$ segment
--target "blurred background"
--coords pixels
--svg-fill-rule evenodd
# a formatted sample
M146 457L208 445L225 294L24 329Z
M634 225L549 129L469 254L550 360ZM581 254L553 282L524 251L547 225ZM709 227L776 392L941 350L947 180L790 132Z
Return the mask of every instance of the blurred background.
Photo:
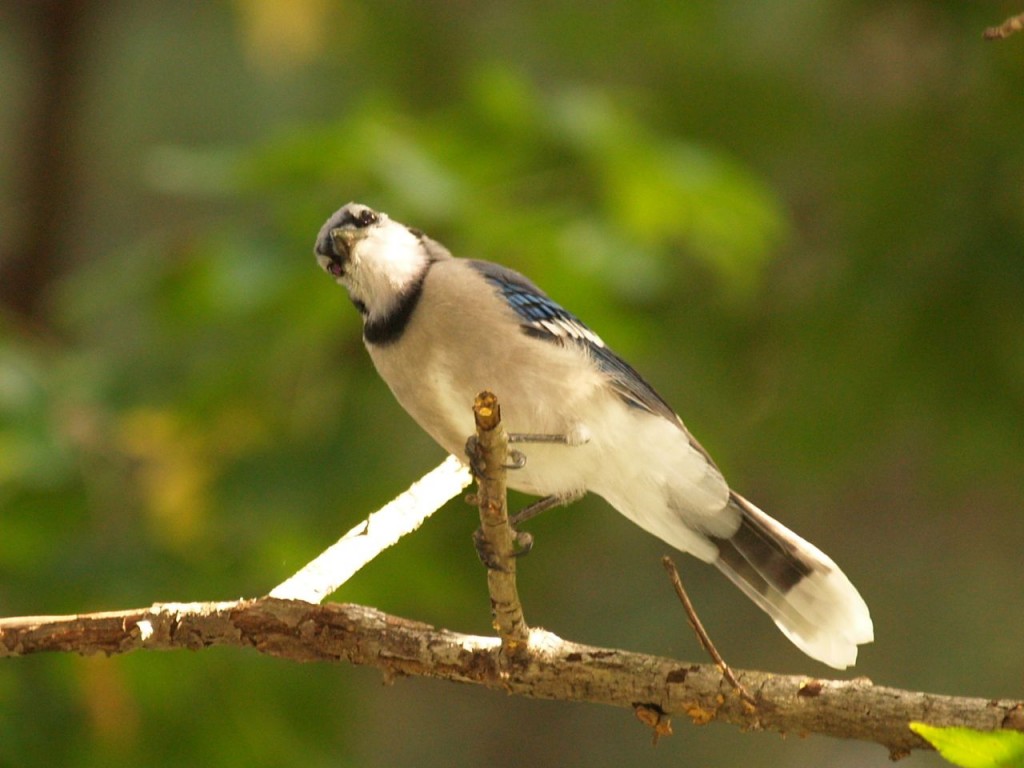
M988 44L981 30L1023 9L1011 3L895 2L366 2L330 0L183 2L9 1L0 5L0 605L0 615L78 612L263 594L444 458L393 401L362 349L358 314L312 259L313 238L329 213L355 199L429 232L458 254L496 260L525 272L597 330L673 403L737 489L832 555L873 609L877 638L851 672L885 685L980 697L1020 697L1024 688L1024 479L1024 35ZM650 732L623 709L528 700L417 678L384 686L377 671L340 665L297 665L235 649L104 658L39 656L0 663L0 765L493 766L532 764L747 766L888 765L880 747L675 722L676 735L652 748ZM658 560L666 548L593 497L529 524L538 542L519 572L527 620L576 641L703 661ZM333 596L458 631L490 632L485 577L470 542L477 511L456 500ZM685 581L711 634L733 666L827 676L714 570L679 555ZM906 766L939 766L935 755L915 754Z

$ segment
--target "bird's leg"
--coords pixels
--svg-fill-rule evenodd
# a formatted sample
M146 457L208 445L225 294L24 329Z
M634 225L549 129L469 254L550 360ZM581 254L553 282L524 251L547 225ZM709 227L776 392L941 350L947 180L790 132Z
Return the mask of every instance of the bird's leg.
M527 521L550 509L561 506L566 506L582 497L585 492L581 491L573 491L567 494L546 496L526 506L510 517L509 523L515 535L515 540L519 549L516 553L516 557L528 554L532 549L534 541L532 534L528 532L519 530L518 526Z
M520 524L529 520L550 509L560 506L567 506L585 495L583 491L573 491L566 494L546 496L526 506L510 517L509 521L514 530Z
M563 434L512 433L508 435L509 443L526 443L559 444L573 447L585 444L590 441L590 433L587 427L581 424L575 426Z
M526 555L531 551L534 543L534 536L528 532L519 530L518 525L529 520L550 509L560 506L566 506L582 497L585 491L574 491L567 494L545 496L528 505L509 517L509 524L514 536L514 540L517 548L513 556L518 557ZM493 554L490 550L483 535L482 529L478 528L473 534L474 544L481 562L489 568L493 568L494 564Z
M513 557L518 557L528 554L532 549L534 541L532 534L517 529L516 524L522 520L529 519L546 510L558 505L561 501L560 497L552 495L542 498L509 517L509 526L512 530L515 547ZM489 570L495 570L498 566L495 556L481 528L477 528L473 534L474 545L480 560Z
M532 443L574 445L579 444L571 436L560 434L510 433L508 437L508 443ZM511 470L524 468L527 460L525 454L519 450L510 449L508 455L511 463L504 467Z
M513 535L515 550L512 554L513 558L528 554L532 548L534 543L533 536L529 532L519 531L515 525L522 520L529 519L546 510L558 505L563 500L557 496L547 496L529 505L516 514L509 517L508 523ZM489 570L495 570L499 567L496 558L484 533L482 528L478 527L473 534L474 546L481 561Z
M545 434L523 433L512 433L507 436L510 443L539 443L570 444L570 436L561 434Z
M519 525L554 507L567 505L580 498L585 494L581 491L573 491L568 494L546 496L522 509L510 518L510 525L516 535L516 543L520 548L516 556L526 555L533 547L533 538L530 533L517 530ZM510 443L526 443L557 444L575 447L589 442L590 436L586 427L580 425L565 434L510 433L508 437ZM526 464L526 456L517 451L512 451L511 455L517 466L508 468L520 468Z

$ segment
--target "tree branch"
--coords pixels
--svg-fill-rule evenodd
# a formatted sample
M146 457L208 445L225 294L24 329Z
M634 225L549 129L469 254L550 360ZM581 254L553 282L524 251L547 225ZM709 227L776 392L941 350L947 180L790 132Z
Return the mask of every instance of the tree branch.
M389 678L405 674L469 683L528 697L599 703L629 708L659 736L671 734L670 716L683 714L698 725L717 720L753 730L822 735L876 742L896 757L931 747L907 727L911 721L984 730L1009 729L1024 731L1024 702L943 696L876 686L865 678L841 681L733 670L736 688L725 680L718 667L569 642L542 630L527 629L515 585L516 560L505 498L505 474L509 451L495 396L482 392L474 406L478 429L470 456L477 475L482 541L494 560L487 574L497 638L463 635L354 604L316 604L371 558L405 534L468 483L468 472L453 456L402 495L373 515L265 598L215 603L156 604L148 608L65 616L43 616L0 619L0 659L45 652L112 655L137 650L200 649L216 645L251 647L262 653L296 661L340 661L377 667ZM743 689L751 693L745 702L736 691Z
M912 720L941 726L958 725L983 730L1006 728L1024 731L1024 702L943 696L877 686L863 678L850 681L825 680L736 669L736 676L758 701L755 709L744 703L714 666L568 642L541 630L531 630L526 654L509 666L497 638L464 635L384 613L369 607L347 604L320 605L268 598L220 603L158 604L149 608L78 615L0 619L0 658L45 652L104 653L109 655L138 650L200 649L214 645L256 648L259 652L295 661L340 661L377 667L387 676L422 676L474 684L527 697L590 702L686 716L698 725L717 720L749 729L804 734L811 733L880 743L895 757L930 747L906 726Z

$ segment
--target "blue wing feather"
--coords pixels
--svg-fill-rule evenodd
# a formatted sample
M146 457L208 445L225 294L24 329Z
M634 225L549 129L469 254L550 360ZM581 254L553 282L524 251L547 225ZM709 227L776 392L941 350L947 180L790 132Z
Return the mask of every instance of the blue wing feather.
M681 425L675 412L631 366L605 345L602 339L581 321L554 301L523 275L496 264L480 261L470 261L471 265L491 284L498 290L504 299L516 312L522 320L521 327L524 332L539 339L563 345L574 345L584 348L605 374L618 395L628 404L664 417Z

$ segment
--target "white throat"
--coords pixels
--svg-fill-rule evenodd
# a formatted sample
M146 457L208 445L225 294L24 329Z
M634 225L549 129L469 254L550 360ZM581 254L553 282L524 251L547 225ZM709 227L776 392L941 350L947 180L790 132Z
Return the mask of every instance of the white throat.
M370 317L386 316L408 290L420 280L429 266L429 256L418 238L404 226L392 221L381 214L381 220L369 229L351 248L350 262L342 279L352 298L362 304Z

